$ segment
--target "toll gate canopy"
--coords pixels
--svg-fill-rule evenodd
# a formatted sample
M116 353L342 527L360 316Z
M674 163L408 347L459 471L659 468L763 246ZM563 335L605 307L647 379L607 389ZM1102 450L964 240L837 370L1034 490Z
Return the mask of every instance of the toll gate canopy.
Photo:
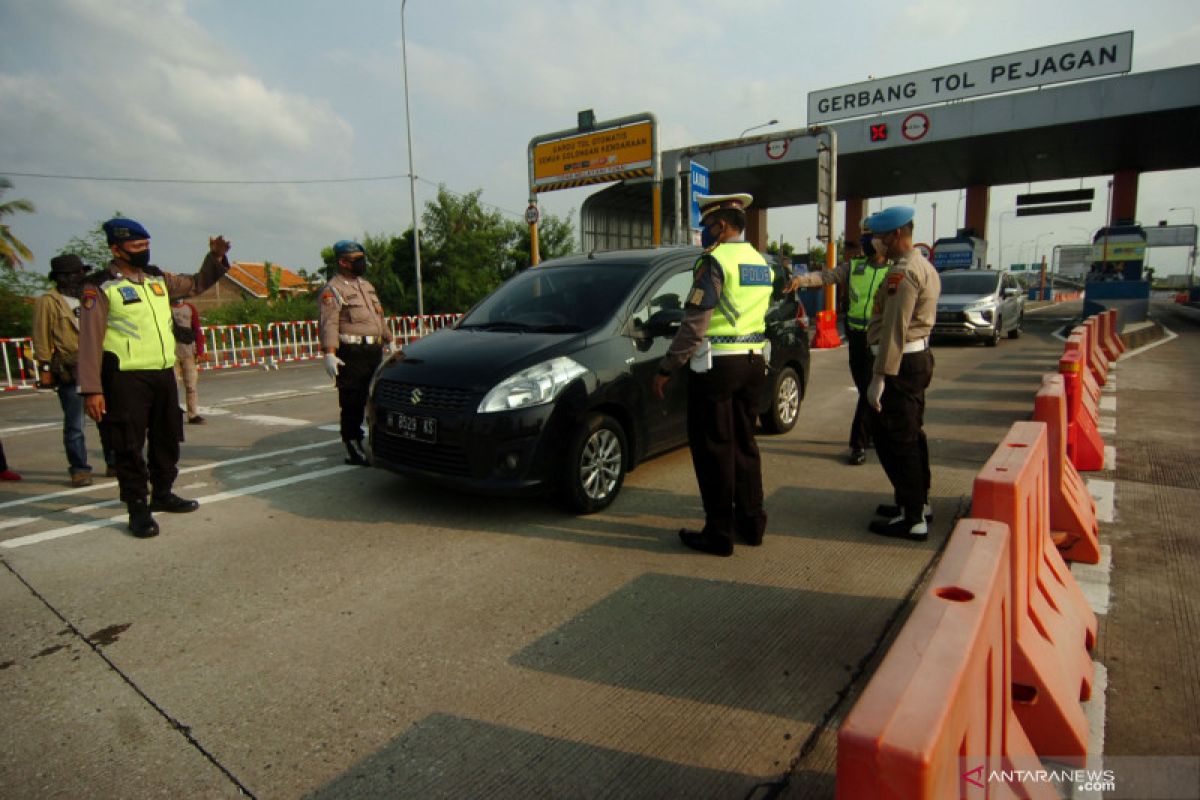
M1146 172L1200 167L1200 63L1176 68L1113 76L831 123L838 136L837 199L879 197L1112 174L1121 171ZM750 191L760 209L816 204L817 200L817 141L811 137L797 137L692 156L710 170L711 193ZM637 179L613 185L586 198L581 211L582 243L585 251L647 246L651 241L651 187L648 179ZM663 153L663 243L677 241L674 192L680 192L683 216L688 214L687 159L680 159L683 180L669 173L679 151Z

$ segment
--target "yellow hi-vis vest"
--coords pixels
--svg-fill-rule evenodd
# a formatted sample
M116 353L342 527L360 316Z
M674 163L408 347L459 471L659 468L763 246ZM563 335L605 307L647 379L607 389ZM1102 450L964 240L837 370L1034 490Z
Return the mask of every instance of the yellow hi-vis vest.
M106 281L100 287L108 301L108 317L103 349L117 356L121 371L150 370L172 368L175 363L175 342L172 327L172 318L166 282L161 276L144 274L142 284L135 283L123 277Z
M722 293L714 309L706 335L714 350L761 350L766 342L764 317L771 300L773 277L771 269L762 256L753 246L745 242L727 242L716 247L710 254L721 266L724 278Z
M861 331L866 331L872 311L875 295L886 277L888 270L886 265L876 266L865 258L856 258L851 260L848 282L848 305L847 323L850 328Z

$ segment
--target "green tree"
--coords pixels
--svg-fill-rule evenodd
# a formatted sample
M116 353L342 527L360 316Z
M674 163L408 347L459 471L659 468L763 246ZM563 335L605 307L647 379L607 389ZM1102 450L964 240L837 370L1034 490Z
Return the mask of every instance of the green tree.
M93 228L83 235L74 236L59 250L58 254L76 254L87 264L95 268L101 268L107 265L112 257L105 233L102 227L104 221L98 221ZM119 210L114 212L110 218L124 216Z
M268 304L274 304L279 295L280 282L281 278L281 270L269 261L264 261L264 278L266 287Z
M422 261L425 309L427 313L444 313L465 311L504 280L504 263L513 231L497 211L486 211L479 200L481 189L457 197L440 185L436 201L427 204L423 216Z
M579 246L570 217L573 213L573 209L566 217L559 217L549 213L544 215L538 224L539 259L543 261L579 251ZM503 273L506 278L530 266L531 260L531 239L529 226L522 221L510 221L512 242L506 254Z
M25 260L32 259L33 255L32 251L12 233L8 224L0 222L0 265L11 268L23 266ZM0 203L0 221L19 212L34 213L35 208L31 201L24 199L18 199ZM0 197L13 186L7 178L0 177Z

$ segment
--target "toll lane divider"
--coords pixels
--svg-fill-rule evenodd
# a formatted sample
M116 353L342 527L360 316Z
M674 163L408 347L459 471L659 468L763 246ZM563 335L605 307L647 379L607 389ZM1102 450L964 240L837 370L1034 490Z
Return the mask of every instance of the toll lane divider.
M1049 484L1048 488L1051 537L1065 560L1098 565L1101 559L1096 504L1082 477L1067 456L1067 441L1068 437L1066 384L1062 375L1051 374L1043 376L1043 383L1035 398L1033 420L1046 424L1049 461Z
M1012 577L1013 697L1017 716L1038 754L1081 764L1086 758L1089 728L1081 703L1091 696L1093 669L1090 653L1096 642L1098 620L1051 538L1049 519L1049 462L1047 426L1043 422L1017 421L975 479L972 498L972 515L1007 523L1011 532Z
M1008 525L993 521L969 518L958 521L930 584L838 733L836 796L841 800L968 797L972 786L987 791L986 797L1055 797L1049 783L1022 783L1022 777L1040 768L1040 760L1015 716L1011 695L1012 640L1009 634L1013 566ZM1015 778L992 785L989 779L996 771L1012 774Z
M1059 373L1063 376L1066 393L1068 422L1067 452L1072 464L1080 471L1098 471L1104 468L1104 443L1098 430L1099 414L1099 390L1091 379L1091 373L1086 364L1086 354L1081 344L1079 335L1072 333L1059 363Z

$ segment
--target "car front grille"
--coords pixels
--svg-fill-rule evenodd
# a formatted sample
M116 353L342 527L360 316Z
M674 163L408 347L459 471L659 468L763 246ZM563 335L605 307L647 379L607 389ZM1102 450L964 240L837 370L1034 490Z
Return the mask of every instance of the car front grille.
M936 322L940 324L949 323L960 323L965 321L966 317L965 313L961 311L938 311L936 317Z
M430 386L386 380L381 380L376 386L376 404L381 407L397 410L403 409L417 413L423 411L461 411L470 409L472 397L472 393L466 389Z
M469 476L469 469L466 453L460 445L443 442L429 444L393 436L383 431L381 426L377 426L372 441L373 455L395 464L425 471L454 476Z

